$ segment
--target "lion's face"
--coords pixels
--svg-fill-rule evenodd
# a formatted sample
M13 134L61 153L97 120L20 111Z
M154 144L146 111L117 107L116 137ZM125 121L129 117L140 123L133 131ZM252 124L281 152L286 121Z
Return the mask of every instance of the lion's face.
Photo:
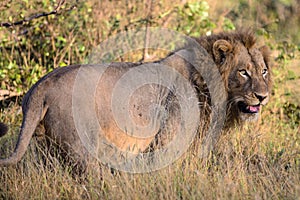
M237 107L232 109L236 110L238 115L241 120L256 120L259 114L262 105L264 105L268 102L269 98L269 90L270 76L269 69L266 63L261 51L255 48L248 50L243 46L237 56L237 64L234 68L229 75L228 82L228 89L229 99L232 103L232 106Z
M225 76L228 93L228 104L229 114L238 120L247 121L257 120L261 109L269 100L269 95L271 87L271 82L270 71L268 63L268 51L266 47L259 48L251 47L247 47L240 42L234 45L231 44L227 41L223 40L221 41L217 41L214 46L215 50L214 50L217 60L219 55L220 68L223 70L224 77Z

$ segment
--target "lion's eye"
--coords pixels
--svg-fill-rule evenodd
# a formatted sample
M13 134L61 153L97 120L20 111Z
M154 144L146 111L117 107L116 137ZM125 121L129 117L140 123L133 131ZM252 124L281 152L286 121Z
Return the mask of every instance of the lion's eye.
M240 75L244 77L248 77L249 75L246 70L242 69L243 70L239 70Z
M269 72L268 71L265 67L262 71L262 75L265 75Z

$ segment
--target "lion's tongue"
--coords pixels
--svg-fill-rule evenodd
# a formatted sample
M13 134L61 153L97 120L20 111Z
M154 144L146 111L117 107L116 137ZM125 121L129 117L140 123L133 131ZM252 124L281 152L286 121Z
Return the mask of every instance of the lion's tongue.
M247 109L251 112L255 113L259 112L260 108L260 105L255 105L257 106L248 106Z

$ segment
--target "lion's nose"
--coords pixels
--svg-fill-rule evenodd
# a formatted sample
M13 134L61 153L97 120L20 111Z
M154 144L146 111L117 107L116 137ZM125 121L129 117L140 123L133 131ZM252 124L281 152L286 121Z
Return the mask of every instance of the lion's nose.
M254 93L257 99L261 102L268 97L268 93L262 94L258 93Z

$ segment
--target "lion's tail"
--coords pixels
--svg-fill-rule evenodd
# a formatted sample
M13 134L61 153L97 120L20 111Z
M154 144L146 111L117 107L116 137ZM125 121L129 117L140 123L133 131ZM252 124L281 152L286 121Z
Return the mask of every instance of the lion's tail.
M23 109L23 120L20 132L18 139L17 144L14 151L9 158L1 159L0 160L0 166L4 166L13 165L17 163L22 157L25 153L37 126L42 119L43 117L43 113L45 113L47 109L43 107L43 102L37 102L39 98L35 97L40 94L38 94L38 93L31 90L31 91L27 93L27 98L26 96L24 97L22 109ZM29 99L29 95L31 99L30 101ZM27 108L31 107L31 109ZM28 105L33 104L30 106ZM31 94L34 93L36 94ZM3 130L6 128L2 129Z

